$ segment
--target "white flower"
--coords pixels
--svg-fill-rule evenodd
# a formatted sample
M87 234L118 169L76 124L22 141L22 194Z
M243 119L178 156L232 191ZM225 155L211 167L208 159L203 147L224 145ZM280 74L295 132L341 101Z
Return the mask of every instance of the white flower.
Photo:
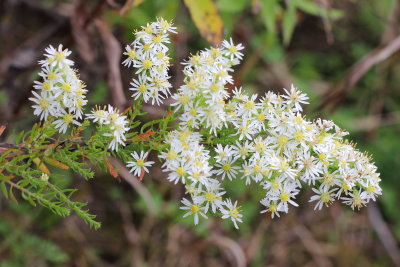
M62 133L66 133L67 129L71 123L79 126L82 125L77 121L74 119L74 115L64 111L57 117L62 117L59 119L54 121L53 124L54 124L56 129L60 128L59 129L59 132Z
M40 179L43 181L47 182L49 179L49 175L45 173L42 173Z
M207 212L210 206L213 213L216 213L217 209L218 207L218 209L222 208L223 203L222 198L222 197L225 193L225 191L221 191L221 184L217 181L213 182L210 182L205 185L206 188L204 193L203 194L205 201L206 205L205 206L205 212Z
M51 44L49 47L45 49L46 53L45 55L48 59L40 61L39 63L43 65L47 65L52 67L56 65L57 64L61 66L61 67L66 66L71 66L75 63L71 60L67 59L67 58L71 53L72 52L67 49L63 50L63 46L61 43L56 50Z
M239 166L234 166L235 160L236 162L235 158L227 158L220 163L215 165L217 166L215 167L220 168L215 171L215 174L220 175L222 175L222 179L224 179L226 175L230 180L231 180L236 177L236 175L238 172Z
M230 40L231 41L224 40L222 44L222 45L226 50L225 55L230 56L228 57L242 59L243 55L244 54L239 51L244 49L244 47L242 44L234 45L234 44L231 37Z
M235 228L238 229L239 229L237 222L242 222L242 214L240 214L240 207L237 207L237 201L233 204L231 200L232 199L228 199L224 201L224 206L227 208L221 208L222 216L223 220L224 219L230 218L234 224Z
M134 64L134 62L136 58L136 50L131 48L131 46L127 45L125 48L125 52L123 54L128 56L122 63L124 66L129 67Z
M40 116L40 120L47 120L48 116L51 115L55 115L57 110L56 109L55 101L54 97L50 96L46 92L42 91L40 95L38 94L34 91L31 92L36 96L28 99L32 101L37 105L33 105L34 111L34 115Z
M207 216L205 214L204 207L201 206L202 202L204 202L204 198L194 198L194 202L193 203L188 200L185 198L183 198L182 201L181 201L184 206L180 207L180 209L184 210L188 210L188 212L182 217L185 217L189 215L193 215L194 217L194 224L197 225L199 221L199 214L205 218L207 218Z
M144 151L142 151L141 150L140 155L135 151L134 153L131 153L131 157L132 156L134 160L132 161L128 161L126 166L129 168L131 168L130 172L131 172L136 176L141 177L143 171L149 173L149 171L147 167L151 167L154 163L154 161L146 161L147 155L148 157L148 152L144 153Z
M309 99L307 95L296 89L292 83L291 88L289 93L286 89L284 89L287 95L283 95L282 97L286 99L288 105L294 106L294 111L300 111L301 113L302 109L301 104L308 104L307 100Z
M233 156L233 151L231 147L229 146L225 146L225 147L220 144L217 144L215 151L217 154L215 157L215 158L217 162L221 162L224 161Z
M349 193L350 197L341 197L341 200L343 200L343 203L347 205L351 206L352 209L357 208L358 210L362 207L366 205L368 199L368 195L366 191L362 192L359 191L361 190L355 190L351 193Z
M315 205L314 210L319 209L317 210L321 210L324 204L327 208L334 200L334 191L338 190L336 189L338 188L334 188L330 190L329 189L331 188L324 186L320 186L319 190L315 188L312 188L312 192L313 190L316 194L317 195L313 195L310 199L309 202L312 202L318 200L317 204Z
M91 113L86 115L87 118L93 120L93 122L97 122L101 125L105 124L109 124L110 122L108 119L108 113L105 109L105 107L101 108L97 106L96 105L95 109L92 109Z
M260 203L266 207L267 209L261 211L261 213L271 212L271 218L274 218L274 216L280 217L280 216L277 209L277 205L274 201L270 201L270 197L269 199L268 197L261 200Z
M150 83L148 79L145 74L140 74L138 80L134 79L132 79L131 85L133 86L132 87L128 89L134 92L132 96L135 100L139 98L141 96L143 96L144 101L147 102L151 96L151 89L152 91L154 85Z

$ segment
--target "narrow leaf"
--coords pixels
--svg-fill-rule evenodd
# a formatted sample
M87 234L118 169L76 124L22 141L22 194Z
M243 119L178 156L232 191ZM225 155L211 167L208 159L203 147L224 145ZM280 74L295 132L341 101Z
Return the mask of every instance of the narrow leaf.
M0 188L2 192L2 194L6 197L4 198L8 199L8 194L6 186L4 182L3 182L1 183L0 184Z
M66 165L52 158L46 157L45 156L44 160L46 163L55 167L62 169L69 169L69 166Z
M42 162L41 161L39 158L34 158L33 161L38 167L39 169L40 170L45 173L48 174L50 174L50 172L46 165Z
M115 169L106 157L105 156L104 160L106 164L108 170L113 177L117 179L119 177L117 171Z
M288 1L288 6L283 18L283 40L285 45L288 45L291 39L296 23L296 8L295 1Z

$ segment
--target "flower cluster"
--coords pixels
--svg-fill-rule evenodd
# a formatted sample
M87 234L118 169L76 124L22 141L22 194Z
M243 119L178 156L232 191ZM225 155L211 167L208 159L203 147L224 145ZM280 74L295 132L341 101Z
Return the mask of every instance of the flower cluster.
M180 113L180 129L171 132L165 142L169 145L169 149L160 156L165 162L163 166L165 171L169 172L168 178L171 182L184 184L192 200L182 199L183 209L188 210L185 216L193 214L196 225L200 216L206 217L209 210L215 213L219 212L222 218L231 218L236 228L241 219L240 208L229 199L223 200L224 190L221 184L225 178L232 180L240 178L245 180L247 184L256 183L266 191L265 197L259 202L267 208L261 212L270 212L272 217L277 216L282 212L287 213L290 205L298 206L294 199L304 185L310 186L315 194L309 201L316 201L315 209L320 209L324 206L329 206L336 198L353 208L360 208L381 193L379 174L376 167L366 155L355 149L354 145L342 139L348 134L331 121L325 120L308 121L300 114L303 104L307 104L308 97L293 86L282 95L268 92L260 99L257 94L246 95L241 88L236 88L231 96L225 87L226 83L232 83L232 66L236 65L242 57L241 45L233 45L232 40L223 42L221 47L208 49L192 56L185 64L185 83L173 97L176 101L176 112Z
M124 146L126 140L125 133L130 129L127 127L128 123L126 116L120 115L118 109L114 108L109 104L107 109L106 107L101 108L97 107L94 109L92 109L92 112L86 115L87 118L93 120L93 122L97 122L100 126L105 126L105 133L103 133L103 136L107 136L112 137L112 139L109 145L109 149L116 151L118 151L118 146L120 145Z
M185 205L181 208L189 211L185 215L193 215L195 224L199 222L199 215L207 218L206 214L210 210L213 214L218 212L223 214L223 218L231 218L237 228L237 221L241 223L241 216L236 202L234 205L230 199L224 201L222 197L225 193L220 182L213 174L213 169L209 162L211 158L210 152L205 146L201 144L202 136L197 132L192 131L186 128L181 128L170 133L165 141L171 146L159 156L165 161L163 165L164 171L169 172L168 176L168 180L176 184L179 182L185 184L187 193L191 195L192 200L190 201L185 198L181 202Z
M34 82L33 98L28 98L36 104L33 106L35 115L39 116L41 120L48 120L49 116L54 117L53 123L55 127L61 133L65 133L70 124L80 125L77 119L82 119L82 108L87 102L85 94L86 94L85 84L80 80L78 75L72 67L74 62L66 58L72 53L67 49L63 50L62 44L57 49L50 45L45 51L46 59L39 61L42 69L39 75L42 79Z
M168 76L169 62L170 59L167 54L168 50L167 44L170 42L169 37L169 32L175 33L175 27L173 27L172 23L160 18L155 22L150 23L143 27L142 30L135 32L136 38L132 44L126 46L124 54L129 57L123 61L123 64L128 67L132 66L137 69L136 74L138 75L137 79L133 78L130 89L133 93L132 97L136 100L142 97L145 103L151 101L154 106L155 102L158 106L170 93L171 85L168 80L170 77Z

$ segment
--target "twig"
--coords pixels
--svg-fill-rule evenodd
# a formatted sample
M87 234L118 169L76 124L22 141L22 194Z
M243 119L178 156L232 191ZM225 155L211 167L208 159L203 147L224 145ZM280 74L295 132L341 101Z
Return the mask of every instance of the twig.
M114 158L110 158L110 162L112 162L112 164L118 168L118 171L122 178L132 186L144 200L145 204L146 204L150 214L154 215L157 213L157 209L154 201L150 193L147 189L138 179L138 178L131 174L127 168L116 159Z
M383 219L379 209L377 205L372 201L367 208L368 218L371 224L391 259L396 266L400 266L400 251L397 245L397 241L391 232L388 226Z
M348 73L342 80L335 84L331 90L328 90L321 105L317 108L320 110L327 105L332 104L333 106L333 110L337 108L339 104L342 100L368 70L377 64L388 58L400 49L400 36L399 36L387 44L379 47L375 49L369 53L356 63L348 72Z
M108 64L109 75L108 76L108 83L109 87L113 100L114 105L118 107L121 111L124 109L127 102L123 89L120 70L120 62L122 51L121 47L118 41L112 33L107 24L103 21L99 19L95 19L95 24L100 34L103 43Z
M226 251L230 252L230 255L234 258L237 267L242 267L246 266L246 258L245 254L243 250L239 244L233 240L229 238L215 234L210 239L210 241L214 243L218 246L225 249Z

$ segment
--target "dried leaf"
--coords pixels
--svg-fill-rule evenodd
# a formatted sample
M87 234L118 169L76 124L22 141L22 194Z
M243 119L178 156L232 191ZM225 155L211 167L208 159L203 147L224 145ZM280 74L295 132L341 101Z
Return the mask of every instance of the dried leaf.
M114 178L118 179L119 176L117 172L113 166L112 165L107 158L104 158L104 160L108 169L108 170L110 173Z
M34 158L33 161L43 173L49 174L51 173L45 164L38 158Z
M140 176L139 179L141 182L145 174L145 171L142 171Z
M201 35L209 42L214 45L218 45L222 42L224 30L224 26L222 20L218 11L213 1L211 0L184 0L185 5L187 6L190 12L192 18L196 26L199 30Z
M142 141L153 134L155 133L153 132L148 132L140 134L139 135L134 137L133 140L136 141Z
M5 125L0 125L0 137L2 135L5 130L7 126Z
M69 169L69 166L66 165L52 158L46 157L45 156L44 160L46 163L58 168L63 169Z

